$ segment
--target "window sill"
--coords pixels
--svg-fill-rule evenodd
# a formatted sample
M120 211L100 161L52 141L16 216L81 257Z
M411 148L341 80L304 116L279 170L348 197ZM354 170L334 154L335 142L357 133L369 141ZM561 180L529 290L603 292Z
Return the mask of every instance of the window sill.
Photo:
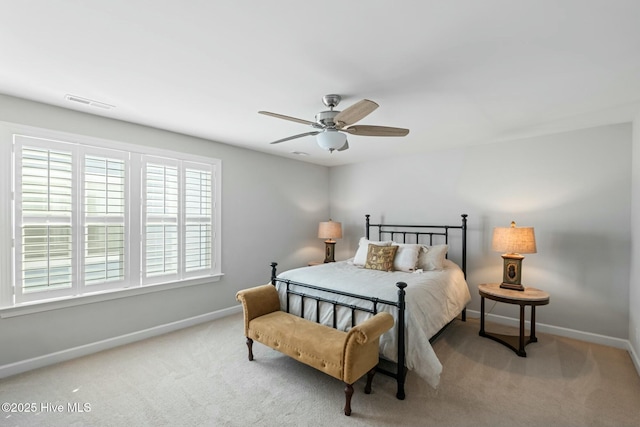
M85 295L46 300L22 304L4 308L0 308L0 318L8 318L48 311L83 305L140 295L190 286L200 285L219 281L224 274L220 273L214 275L175 282L112 290Z

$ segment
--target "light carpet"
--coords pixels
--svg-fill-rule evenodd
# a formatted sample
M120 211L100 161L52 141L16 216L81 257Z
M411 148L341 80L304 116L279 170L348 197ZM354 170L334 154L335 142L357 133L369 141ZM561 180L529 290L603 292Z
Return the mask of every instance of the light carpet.
M403 401L395 399L396 385L392 378L379 374L374 377L372 394L365 396L363 378L356 384L351 417L343 416L344 395L342 383L258 343L254 345L255 361L248 362L241 313L190 328L0 380L0 402L28 405L33 412L0 412L0 426L285 426L570 426L640 426L640 380L627 351L546 334L538 334L539 342L527 346L528 357L522 358L498 343L478 336L479 320L456 321L434 342L434 348L444 367L440 386L435 390L410 372L406 384L407 398ZM516 331L487 323L488 330Z

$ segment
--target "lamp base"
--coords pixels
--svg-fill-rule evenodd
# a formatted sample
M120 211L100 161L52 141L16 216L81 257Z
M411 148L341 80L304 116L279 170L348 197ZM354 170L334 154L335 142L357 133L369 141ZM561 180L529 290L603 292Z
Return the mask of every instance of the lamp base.
M502 288L520 291L524 291L524 287L521 283L521 267L524 256L517 254L503 254L502 257L504 261L503 277L503 281L500 286Z
M324 263L335 262L335 257L334 259L335 251L335 244L336 242L332 240L328 240L324 242L326 246L325 251L325 258Z
M520 291L524 291L525 289L525 287L521 284L516 284L504 283L504 282L500 284L500 288L513 290Z

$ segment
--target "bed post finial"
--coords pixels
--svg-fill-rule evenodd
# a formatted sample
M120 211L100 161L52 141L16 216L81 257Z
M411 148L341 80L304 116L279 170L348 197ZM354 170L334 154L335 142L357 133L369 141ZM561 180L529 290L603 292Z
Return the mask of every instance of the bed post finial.
M271 265L271 284L274 286L276 286L276 282L275 281L277 273L276 272L277 262L272 262Z
M369 239L369 235L370 219L370 214L366 214L365 217L365 235L366 239Z

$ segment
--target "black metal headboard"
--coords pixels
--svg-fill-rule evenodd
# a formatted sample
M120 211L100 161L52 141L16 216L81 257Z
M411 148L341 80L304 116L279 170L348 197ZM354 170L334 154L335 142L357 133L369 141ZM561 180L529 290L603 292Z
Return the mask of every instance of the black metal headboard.
M377 228L377 236L378 240L382 240L382 236L389 235L391 240L396 241L395 236L402 236L402 240L397 243L407 243L407 235L412 239L415 238L414 243L418 243L432 245L434 244L434 236L438 236L438 243L441 242L445 244L449 244L449 230L461 230L462 249L461 262L460 266L466 279L467 219L467 214L461 214L461 225L407 225L385 224L370 224L370 215L366 213L365 218L366 218L365 235L367 239L371 239L370 234L370 228ZM428 235L428 242L425 240Z

